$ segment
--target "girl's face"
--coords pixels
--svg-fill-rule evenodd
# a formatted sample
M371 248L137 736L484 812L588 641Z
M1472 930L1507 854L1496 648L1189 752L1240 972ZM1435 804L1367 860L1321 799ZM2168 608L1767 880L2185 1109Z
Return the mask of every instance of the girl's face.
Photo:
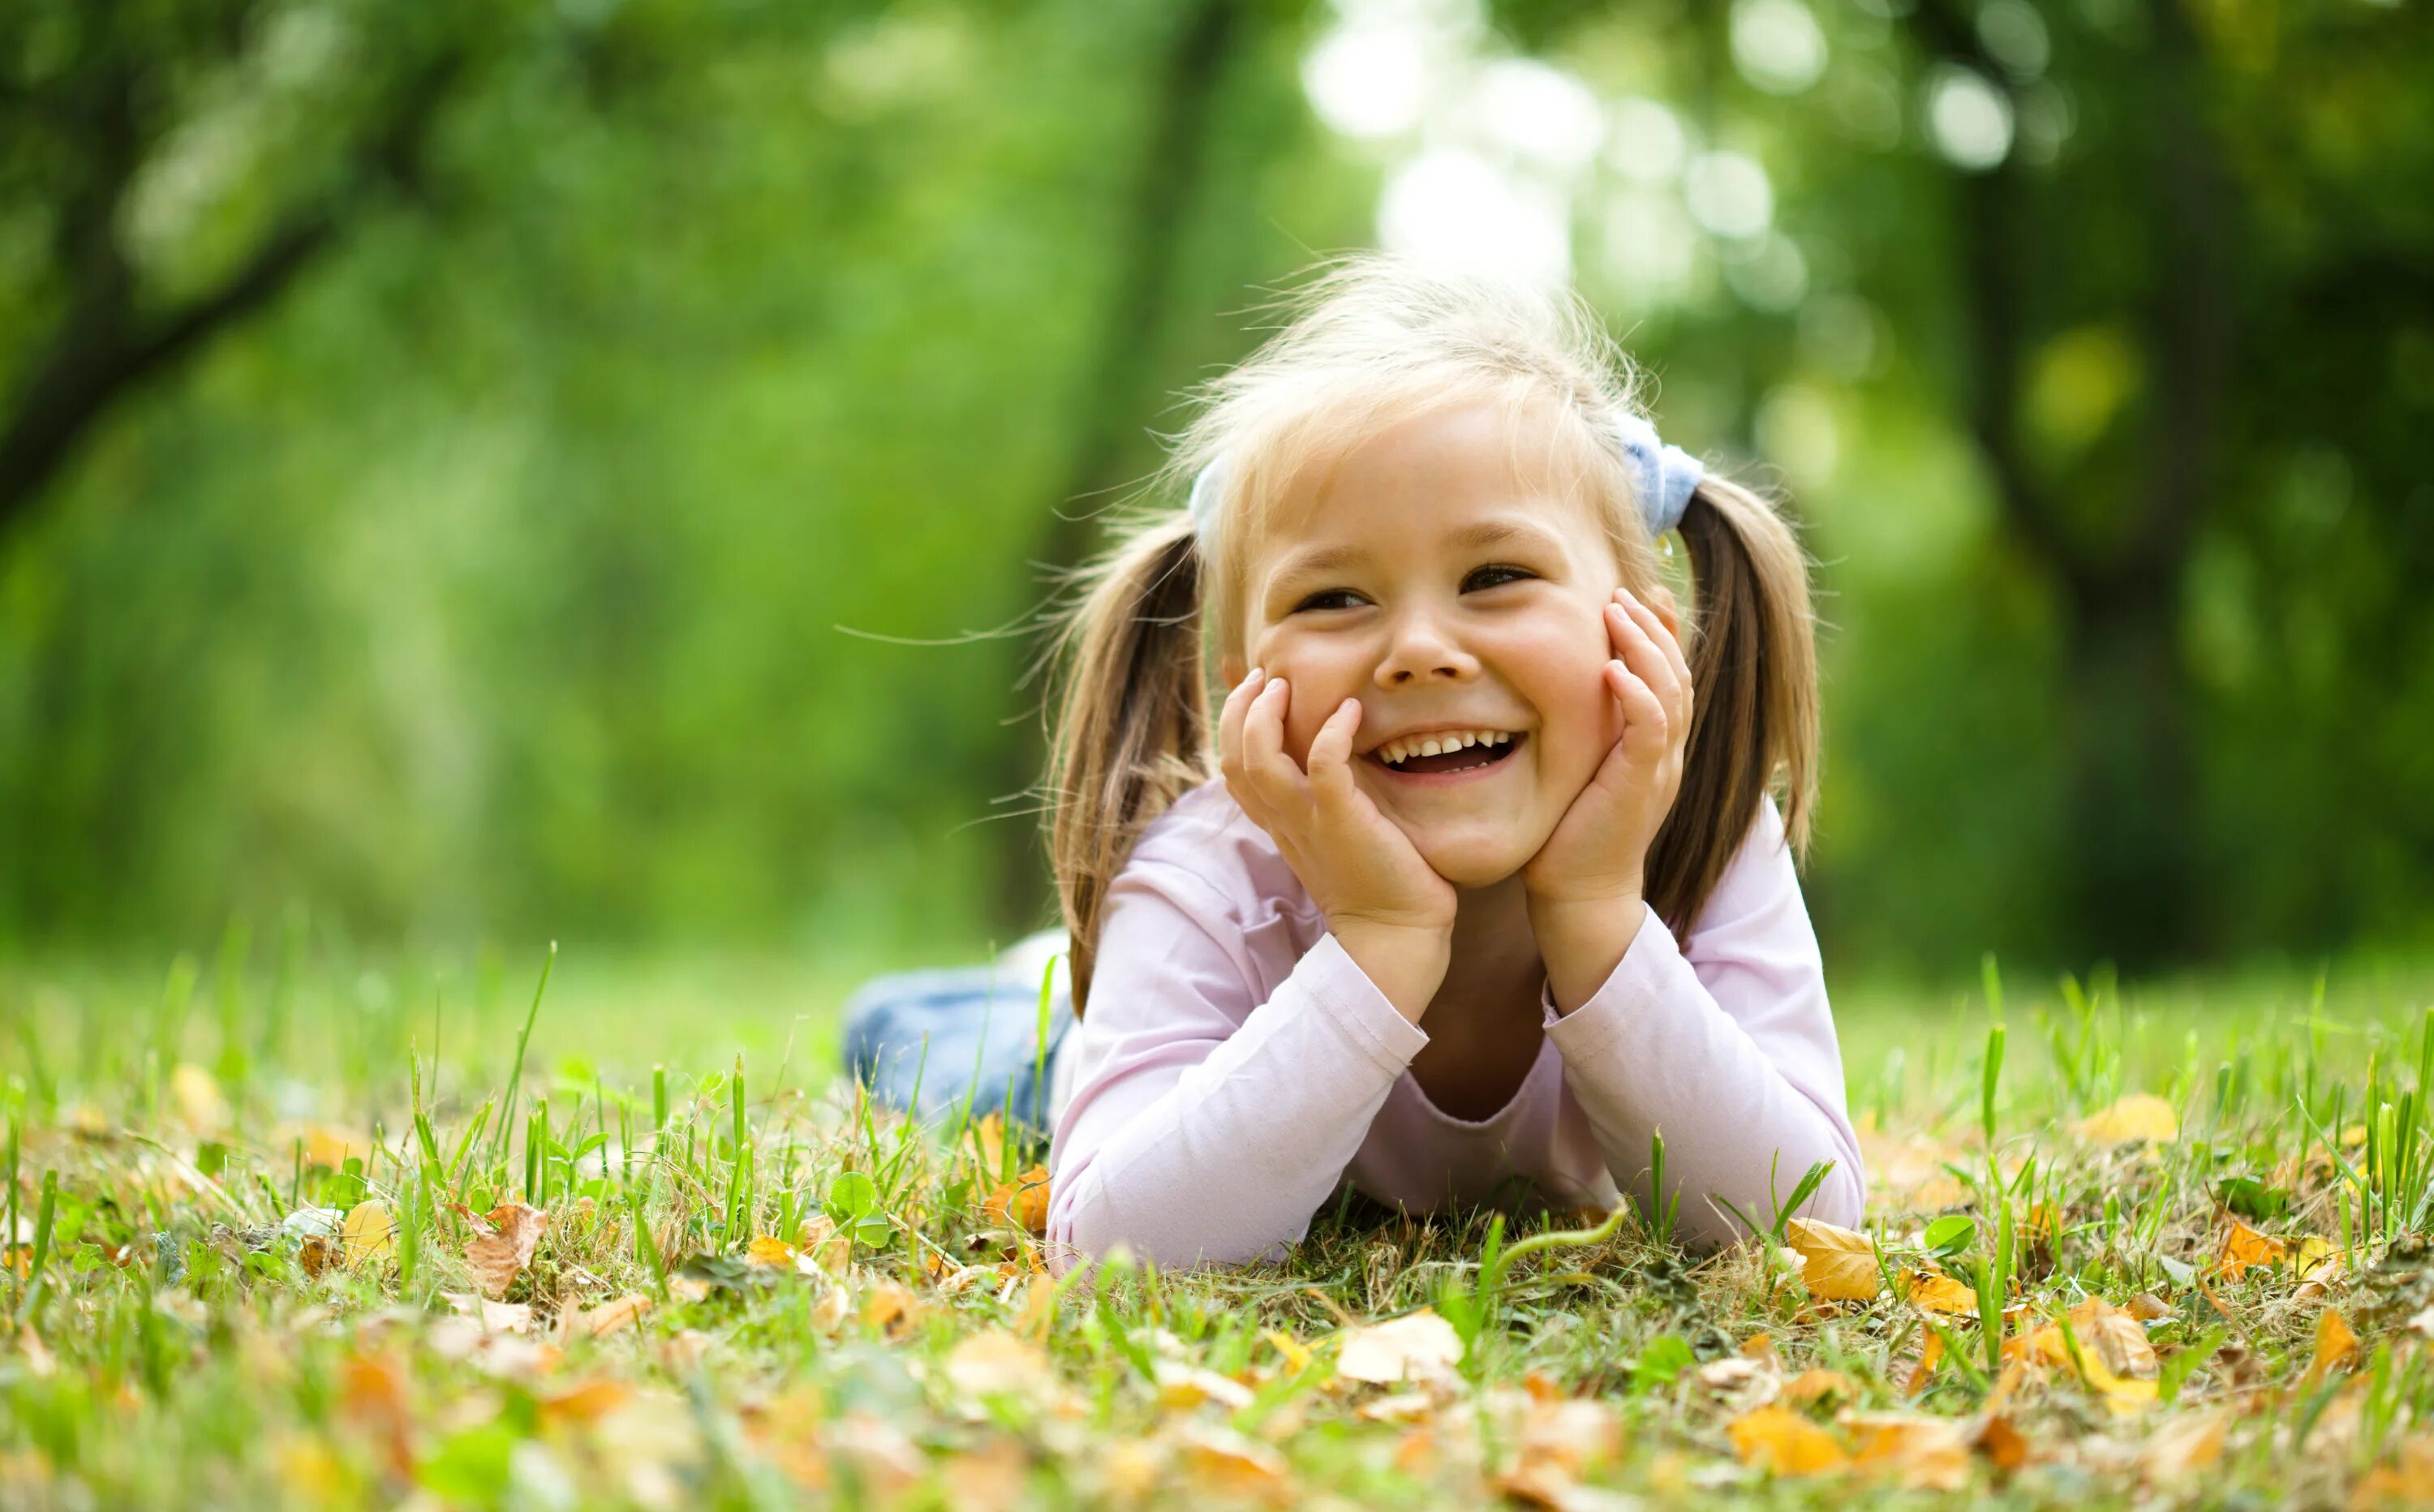
M1220 670L1229 687L1256 664L1291 685L1284 749L1304 765L1316 730L1346 696L1363 705L1353 743L1355 781L1439 874L1459 887L1482 887L1514 875L1535 855L1620 735L1621 715L1600 683L1610 650L1601 612L1622 577L1592 501L1551 480L1517 477L1504 419L1488 406L1467 406L1416 417L1379 435L1282 501L1247 567L1243 618L1249 660L1229 653ZM1488 737L1435 756L1416 755L1421 739Z

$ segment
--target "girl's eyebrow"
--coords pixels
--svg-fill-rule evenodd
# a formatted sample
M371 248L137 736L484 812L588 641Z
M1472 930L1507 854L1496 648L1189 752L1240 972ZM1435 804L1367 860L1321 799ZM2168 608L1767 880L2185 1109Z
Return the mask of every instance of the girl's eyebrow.
M1560 552L1562 546L1557 537L1534 521L1518 518L1505 517L1477 521L1450 534L1448 539L1449 544L1458 548L1481 549L1518 540Z

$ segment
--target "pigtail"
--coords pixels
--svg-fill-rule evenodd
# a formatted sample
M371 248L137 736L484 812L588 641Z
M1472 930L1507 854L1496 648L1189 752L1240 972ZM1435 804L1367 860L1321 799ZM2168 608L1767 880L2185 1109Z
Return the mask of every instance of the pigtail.
M1817 778L1819 698L1808 561L1791 525L1768 499L1711 475L1701 481L1677 527L1688 550L1695 594L1688 655L1694 685L1695 706L1679 794L1650 852L1650 900L1677 938L1684 938L1750 830L1762 798L1781 773L1785 827L1795 855L1805 855Z
M1054 649L1062 671L1048 780L1054 802L1049 848L1070 941L1069 963L1075 1017L1081 1017L1094 964L1100 909L1108 888L1143 827L1181 794L1209 778L1210 710L1201 650L1202 558L1190 519L1178 513L1134 535L1081 575L1079 595L1061 627Z

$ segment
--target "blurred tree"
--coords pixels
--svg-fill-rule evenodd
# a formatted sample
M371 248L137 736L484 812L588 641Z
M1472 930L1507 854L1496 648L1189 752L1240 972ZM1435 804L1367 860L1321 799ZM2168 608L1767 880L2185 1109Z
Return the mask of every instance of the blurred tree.
M121 399L279 297L382 196L419 195L435 118L498 18L487 8L424 3L304 7L258 1L24 0L0 9L0 197L20 235L0 355L10 396L0 420L0 538L35 504L74 450Z

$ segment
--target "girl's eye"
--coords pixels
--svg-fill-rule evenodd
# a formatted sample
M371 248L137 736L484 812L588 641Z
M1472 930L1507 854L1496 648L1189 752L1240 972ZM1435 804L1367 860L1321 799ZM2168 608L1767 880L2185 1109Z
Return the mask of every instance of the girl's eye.
M1472 591L1502 586L1507 583L1524 580L1536 575L1525 569L1506 564L1489 564L1474 569L1464 581L1464 591Z
M1337 610L1357 607L1361 601L1353 590L1338 588L1321 591L1311 595L1296 604L1294 612Z

